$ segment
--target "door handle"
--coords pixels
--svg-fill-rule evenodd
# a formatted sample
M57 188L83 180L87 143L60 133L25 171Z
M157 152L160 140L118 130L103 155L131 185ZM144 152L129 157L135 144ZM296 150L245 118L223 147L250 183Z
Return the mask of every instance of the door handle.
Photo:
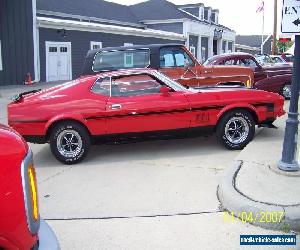
M206 70L203 72L207 74L208 73L212 73L213 71Z
M116 109L121 109L122 105L121 107L121 104L112 104L111 107L111 109L115 110Z

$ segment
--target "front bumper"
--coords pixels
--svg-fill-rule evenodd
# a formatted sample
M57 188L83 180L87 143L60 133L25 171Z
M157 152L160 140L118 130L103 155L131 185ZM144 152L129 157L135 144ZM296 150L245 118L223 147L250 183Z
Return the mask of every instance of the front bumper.
M60 250L60 247L57 238L55 234L48 224L42 219L40 219L40 226L38 234L39 240L39 250Z

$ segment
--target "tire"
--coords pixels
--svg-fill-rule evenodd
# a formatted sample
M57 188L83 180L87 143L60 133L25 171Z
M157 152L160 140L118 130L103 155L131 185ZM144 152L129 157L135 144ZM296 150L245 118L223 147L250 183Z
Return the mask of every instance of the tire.
M49 142L50 140L50 147L53 154L57 160L65 164L69 165L78 163L83 160L86 156L89 150L91 142L90 136L87 130L81 125L75 122L65 121L66 122L61 122L54 126L51 132Z
M227 112L218 123L216 132L218 140L227 148L231 150L238 150L242 149L253 139L255 132L255 123L252 115L247 110L238 109Z
M291 96L291 85L285 85L281 88L280 93L280 95L284 97L286 101L287 100L290 100Z

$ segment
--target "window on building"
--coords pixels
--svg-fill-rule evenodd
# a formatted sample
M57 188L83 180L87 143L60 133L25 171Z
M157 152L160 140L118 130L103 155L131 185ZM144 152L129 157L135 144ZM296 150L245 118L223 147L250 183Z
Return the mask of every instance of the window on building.
M204 18L204 8L201 7L200 10L200 18L203 22Z
M228 42L228 51L229 53L233 52L233 42Z
M208 10L206 8L204 11L204 20L208 21Z
M1 72L3 69L2 56L2 52L1 45L2 47L1 43L1 39L0 41L0 68Z
M217 13L213 12L211 14L211 21L214 23L216 23L216 14Z
M225 40L222 42L222 53L226 53L226 49L227 45L226 47L227 43Z
M101 49L102 47L102 42L95 41L91 41L90 44L90 48L91 50L96 49Z
M184 67L187 62L189 66L194 66L194 62L193 61L190 57L183 49L179 48L167 47L168 48L164 48L160 49L160 66L161 68L168 67Z

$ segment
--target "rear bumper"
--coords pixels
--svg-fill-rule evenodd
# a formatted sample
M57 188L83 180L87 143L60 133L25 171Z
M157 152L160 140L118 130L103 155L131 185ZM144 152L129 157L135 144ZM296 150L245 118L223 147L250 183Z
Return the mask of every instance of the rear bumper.
M39 245L38 249L41 250L60 250L60 247L57 239L55 234L48 224L42 219L40 219L40 227L38 235L39 237Z

